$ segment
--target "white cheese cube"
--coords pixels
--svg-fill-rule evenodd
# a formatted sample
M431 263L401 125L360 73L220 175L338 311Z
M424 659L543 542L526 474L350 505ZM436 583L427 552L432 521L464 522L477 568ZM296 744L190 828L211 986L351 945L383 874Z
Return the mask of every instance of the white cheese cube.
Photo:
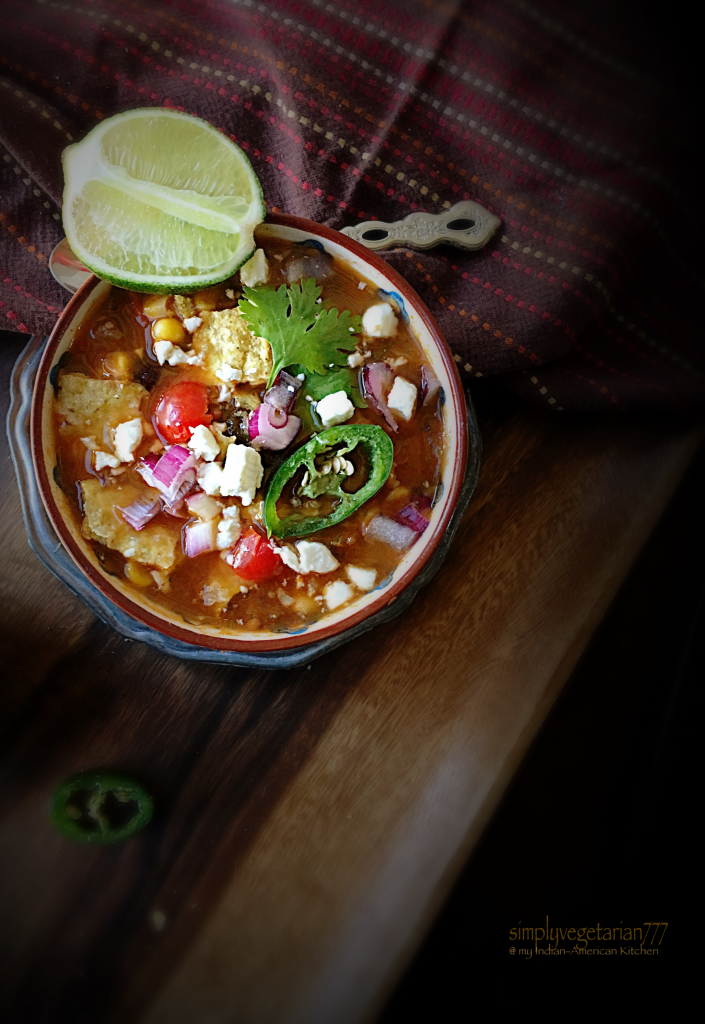
M329 610L333 610L338 607L344 604L352 598L354 593L351 587L343 581L338 580L329 584L325 587L323 592L325 600Z
M127 421L118 425L113 432L113 441L117 457L122 462L129 462L133 461L134 457L133 453L140 443L143 436L143 427L141 418L137 418Z
M192 435L188 443L188 447L193 451L197 458L201 458L207 462L212 462L220 454L220 447L212 432L206 426L201 424L192 430Z
M225 550L233 547L239 538L241 531L239 512L236 506L229 506L224 509L222 518L218 524L217 531L217 547L221 550Z
M344 423L353 416L355 409L344 389L326 396L317 403L316 410L325 428Z
M183 325L186 330L190 333L192 333L196 330L202 325L203 321L201 317L197 316L192 316L183 320Z
M100 451L96 451L94 455L94 467L97 472L107 467L116 468L120 465L120 460L114 455Z
M374 570L353 566L346 566L346 573L353 584L359 589L364 591L368 591L372 590L376 582L377 574Z
M226 363L222 363L216 371L216 376L221 380L227 382L242 380L243 374L241 370L233 367Z
M249 287L256 287L257 285L266 283L269 276L269 265L263 250L258 248L253 255L240 269L240 276L242 284Z
M197 468L197 479L199 484L208 495L219 495L221 492L221 485L223 477L223 468L219 463L212 462L210 463L202 463Z
M300 568L300 573L308 573L312 572L324 574L335 570L339 565L338 561L324 544L319 542L301 541L295 543L299 554Z
M382 302L369 307L365 312L362 318L362 329L365 334L372 337L390 337L395 335L397 327L397 318L395 312L389 304Z
M249 506L254 499L256 492L262 481L263 471L260 454L255 449L243 444L234 443L228 447L226 457L220 491L223 496L235 496L240 498L244 506Z
M403 377L397 376L388 397L387 402L390 409L398 413L407 421L413 417L417 396L417 387Z

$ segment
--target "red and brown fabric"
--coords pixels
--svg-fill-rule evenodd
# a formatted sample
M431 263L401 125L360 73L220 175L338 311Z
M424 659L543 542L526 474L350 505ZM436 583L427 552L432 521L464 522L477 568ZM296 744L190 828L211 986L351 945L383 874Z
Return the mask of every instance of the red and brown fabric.
M48 255L61 236L61 151L109 114L140 106L171 106L205 118L245 148L262 183L269 208L299 214L338 228L365 219L398 220L414 210L439 211L464 198L475 199L500 216L504 224L486 249L473 253L447 248L421 253L399 248L384 254L427 301L466 376L494 376L529 400L564 410L648 408L693 412L705 401L705 358L699 321L703 283L689 145L692 127L678 84L653 68L653 51L641 52L633 16L622 6L537 0L476 0L460 3L381 0L188 0L160 3L120 0L4 0L0 9L0 325L24 332L49 332L68 297L47 270Z

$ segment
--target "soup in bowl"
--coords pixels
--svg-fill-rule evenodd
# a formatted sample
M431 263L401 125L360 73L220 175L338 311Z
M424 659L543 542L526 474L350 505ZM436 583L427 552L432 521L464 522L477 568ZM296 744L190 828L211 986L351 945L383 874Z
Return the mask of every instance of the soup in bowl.
M256 231L256 254L229 281L192 295L141 295L91 278L71 300L49 341L38 372L32 408L32 452L43 502L63 545L94 586L137 621L180 641L217 650L275 651L310 644L355 627L392 603L429 561L449 525L464 477L467 457L467 418L465 400L455 364L427 309L405 281L376 256L339 232L295 217L273 214Z

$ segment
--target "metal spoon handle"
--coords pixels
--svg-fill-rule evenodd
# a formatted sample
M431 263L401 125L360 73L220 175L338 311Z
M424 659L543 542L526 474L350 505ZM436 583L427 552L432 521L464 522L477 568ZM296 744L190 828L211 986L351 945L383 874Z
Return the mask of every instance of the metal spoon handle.
M422 212L410 214L402 220L394 222L369 221L343 228L342 232L371 250L382 250L397 246L405 246L415 249L424 250L443 243L470 250L482 249L502 222L499 218L474 201L461 201L439 215Z

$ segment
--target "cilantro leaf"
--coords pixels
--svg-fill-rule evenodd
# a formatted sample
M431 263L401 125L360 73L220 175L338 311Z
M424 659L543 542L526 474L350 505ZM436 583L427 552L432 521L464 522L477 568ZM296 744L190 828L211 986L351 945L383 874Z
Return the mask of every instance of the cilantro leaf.
M343 389L357 408L367 408L367 404L360 392L357 371L347 366L331 370L325 375L306 373L306 367L300 364L296 364L287 368L288 372L295 376L303 372L307 378L301 391L317 402L328 395Z
M314 278L305 278L299 284L281 285L277 290L272 287L243 288L243 296L239 303L239 311L252 331L269 342L272 349L273 365L268 384L273 382L282 368L299 362L310 374L326 375L330 366L344 366L347 361L347 354L354 350L356 342L354 335L361 330L361 319L346 310L339 314L336 308L325 309L316 302L322 293Z

